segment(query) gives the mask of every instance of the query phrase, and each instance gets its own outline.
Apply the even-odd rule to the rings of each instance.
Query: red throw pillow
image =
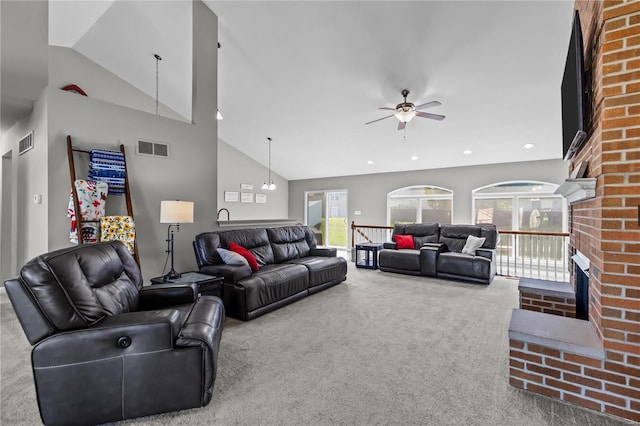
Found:
[[[414,244],[413,237],[412,235],[394,235],[394,239],[397,244],[397,249],[413,249],[415,248]]]
[[[229,248],[230,250],[239,254],[245,258],[248,262],[251,269],[254,272],[259,270],[259,266],[255,257],[250,251],[243,247],[233,242],[229,242]]]

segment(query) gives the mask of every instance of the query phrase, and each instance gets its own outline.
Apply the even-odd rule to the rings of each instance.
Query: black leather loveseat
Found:
[[[498,231],[494,225],[455,225],[431,223],[421,223],[417,224],[395,224],[391,238],[395,241],[384,243],[384,247],[379,253],[379,267],[382,271],[416,275],[455,279],[488,284],[492,281],[496,273],[496,258],[495,249],[498,239]],[[468,240],[485,238],[480,247],[471,251],[472,254],[462,252]],[[396,236],[410,236],[414,247],[399,250]]]
[[[226,311],[228,315],[241,320],[249,320],[331,286],[338,284],[346,279],[347,263],[345,259],[337,256],[337,249],[317,247],[316,240],[313,232],[308,226],[287,226],[272,228],[262,228],[209,232],[198,234],[193,244],[199,271],[205,274],[224,276],[223,297]],[[219,247],[227,250],[232,242],[248,250],[256,259],[260,270],[254,271],[247,265],[225,264],[218,251]]]

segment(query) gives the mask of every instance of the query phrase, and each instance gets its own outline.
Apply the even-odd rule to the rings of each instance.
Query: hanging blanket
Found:
[[[125,190],[125,180],[126,172],[124,155],[121,151],[101,150],[95,149],[90,151],[90,158],[88,179],[91,180],[105,182],[109,184],[109,194],[118,195],[124,194]]]
[[[108,192],[108,184],[104,182],[97,182],[81,180],[75,180],[75,186],[78,197],[79,208],[81,212],[83,221],[96,221],[105,215],[105,205]],[[99,241],[99,230],[98,223],[83,223],[82,230],[82,234],[83,242],[90,243]],[[73,195],[73,191],[71,191],[67,214],[71,219],[70,241],[77,244],[77,223],[75,213]]]
[[[131,216],[107,216],[101,218],[100,229],[101,227],[100,240],[102,242],[115,240],[123,242],[129,251],[133,254],[134,252],[135,230],[135,225]]]

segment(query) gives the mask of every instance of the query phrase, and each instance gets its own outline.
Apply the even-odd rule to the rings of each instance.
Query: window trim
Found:
[[[562,203],[562,232],[567,232],[568,226],[568,206],[566,200],[560,195],[555,195],[554,193],[542,192],[530,192],[519,191],[478,194],[478,191],[505,184],[518,183],[525,183],[533,185],[539,184],[552,186],[556,188],[560,185],[550,182],[539,181],[531,180],[514,180],[508,181],[498,182],[473,189],[471,192],[472,196],[471,211],[472,222],[476,222],[476,199],[512,199],[512,214],[511,222],[512,230],[517,230],[519,226],[519,222],[520,198],[536,198],[561,199],[565,202]],[[514,215],[514,211],[519,213]]]
[[[415,218],[415,223],[423,223],[418,221],[418,219],[422,222],[422,201],[426,199],[429,200],[451,200],[451,205],[450,214],[453,221],[454,205],[453,199],[454,195],[453,190],[435,185],[423,184],[419,185],[411,185],[399,188],[396,189],[387,193],[386,201],[387,209],[387,217],[386,222],[388,226],[393,226],[390,221],[391,219],[391,214],[390,199],[413,199],[417,201],[417,206]],[[395,192],[416,188],[424,188],[427,187],[449,192],[449,194],[415,195],[391,195]]]

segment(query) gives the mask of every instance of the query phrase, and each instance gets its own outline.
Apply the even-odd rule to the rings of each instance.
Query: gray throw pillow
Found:
[[[465,244],[461,252],[465,254],[475,255],[478,248],[482,247],[486,239],[485,237],[481,238],[469,235]]]
[[[225,264],[232,265],[242,266],[243,265],[249,266],[248,261],[244,257],[237,253],[223,248],[218,248],[217,251]]]

